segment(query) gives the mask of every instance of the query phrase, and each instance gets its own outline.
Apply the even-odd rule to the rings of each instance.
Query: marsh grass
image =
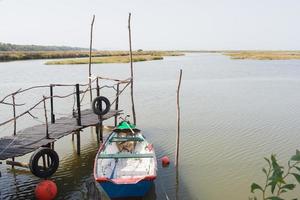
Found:
[[[105,56],[103,57],[92,57],[92,63],[95,64],[114,63],[129,63],[130,61],[130,57],[128,56]],[[77,58],[75,59],[65,59],[53,61],[49,61],[44,64],[49,65],[64,65],[69,64],[67,65],[80,64],[85,64],[89,63],[89,58]],[[162,56],[142,55],[134,55],[133,58],[133,62],[138,62],[154,60],[160,60],[164,58]]]
[[[87,51],[0,51],[0,62],[12,61],[17,60],[41,59],[45,59],[66,58],[80,58],[89,57],[89,52]],[[183,55],[182,53],[171,51],[143,51],[139,50],[141,51],[134,51],[133,54],[136,55],[145,55],[161,57],[166,56],[178,56]],[[92,57],[101,57],[122,56],[128,56],[130,52],[126,51],[95,51],[92,53]]]
[[[296,59],[300,59],[300,51],[230,51],[226,52],[223,52],[224,55],[229,56],[230,56],[231,59],[243,59],[262,60],[285,60]]]

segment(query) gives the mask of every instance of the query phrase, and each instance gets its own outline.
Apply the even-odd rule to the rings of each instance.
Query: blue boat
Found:
[[[141,131],[127,121],[122,121],[119,125],[109,136],[105,143],[100,147],[95,159],[94,170],[94,177],[97,183],[110,198],[137,197],[142,197],[146,195],[150,189],[157,175],[157,162],[153,145],[147,142]]]

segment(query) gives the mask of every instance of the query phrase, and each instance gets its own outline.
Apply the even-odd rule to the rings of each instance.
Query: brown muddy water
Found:
[[[174,161],[174,157],[176,134],[176,88],[179,69],[183,69],[181,100],[182,120],[180,164],[179,171],[179,184],[176,186],[174,164],[167,168],[159,166],[157,179],[155,185],[145,199],[184,199],[191,200],[247,199],[251,196],[250,186],[253,181],[263,184],[264,178],[261,169],[265,164],[263,158],[273,153],[277,154],[279,160],[285,163],[300,145],[300,61],[295,60],[279,61],[263,61],[231,60],[227,57],[219,54],[202,54],[194,53],[179,57],[168,57],[160,61],[155,61],[135,63],[135,98],[138,127],[143,130],[148,140],[154,144],[158,158],[167,155]],[[86,129],[82,134],[82,151],[80,156],[75,155],[76,145],[71,140],[71,136],[65,137],[55,143],[55,147],[60,157],[60,166],[56,174],[52,178],[58,185],[58,199],[95,199],[100,196],[94,189],[92,176],[94,159],[98,146],[95,134],[92,129]],[[24,88],[35,85],[55,83],[85,83],[87,79],[87,65],[53,66],[44,65],[45,60],[0,63],[0,98],[19,88]],[[0,199],[34,199],[34,186],[40,181],[26,170],[18,168],[14,170],[5,165],[0,165],[1,176],[0,181]],[[118,78],[128,78],[130,73],[128,64],[99,64],[93,66],[93,74]],[[62,101],[57,100],[55,109],[58,117],[71,113],[73,98]],[[41,98],[42,94],[49,95],[47,90],[36,90],[24,97],[17,97],[17,102],[25,102],[29,105]],[[33,114],[39,116],[39,120],[33,120],[28,117],[18,120],[18,129],[43,122],[42,107]],[[130,115],[130,97],[127,91],[120,99],[121,103],[120,108]],[[12,115],[11,107],[0,106],[0,123]],[[0,128],[0,136],[10,135],[12,129],[11,125]],[[105,89],[102,94],[112,99],[114,95],[109,89]],[[73,89],[55,89],[55,93],[60,94],[73,91]],[[289,197],[300,196],[300,187]],[[28,156],[16,159],[20,161],[28,161]],[[112,125],[114,121],[108,120],[104,125]],[[85,101],[84,106],[90,106]],[[103,200],[107,198],[102,195]]]

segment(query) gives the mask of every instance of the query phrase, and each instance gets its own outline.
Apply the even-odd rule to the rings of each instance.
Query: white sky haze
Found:
[[[0,0],[0,42],[6,42],[18,44],[63,45],[85,47],[89,47],[89,32],[92,15],[96,15],[94,34],[94,49],[105,49],[124,50],[128,49],[128,34],[127,25],[128,13],[132,12],[132,33],[134,49],[173,50],[231,50],[235,49],[286,50],[300,50],[300,0],[294,0],[173,0],[64,0]]]

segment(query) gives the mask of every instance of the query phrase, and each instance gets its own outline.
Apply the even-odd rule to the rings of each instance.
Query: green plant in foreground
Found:
[[[264,158],[268,164],[268,168],[263,168],[262,170],[266,177],[266,182],[262,187],[256,183],[251,184],[251,191],[253,194],[256,189],[262,192],[262,200],[283,200],[281,195],[296,188],[296,184],[290,182],[295,178],[298,183],[300,183],[300,151],[296,150],[296,154],[292,156],[288,162],[288,167],[286,171],[285,171],[283,166],[280,166],[277,160],[275,155],[271,155],[270,159]],[[255,196],[254,199],[258,199]],[[296,200],[297,198],[292,199]]]

